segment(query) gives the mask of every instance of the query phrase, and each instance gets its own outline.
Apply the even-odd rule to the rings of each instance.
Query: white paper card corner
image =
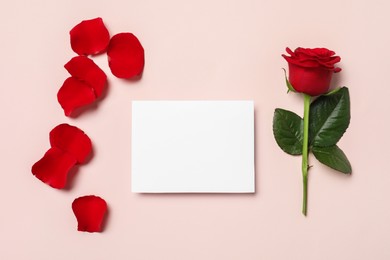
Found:
[[[145,193],[255,193],[254,150],[254,101],[132,101],[132,108],[132,192]]]

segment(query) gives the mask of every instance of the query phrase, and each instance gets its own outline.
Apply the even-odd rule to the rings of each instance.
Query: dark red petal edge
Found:
[[[52,147],[56,147],[70,154],[75,158],[76,158],[78,163],[83,163],[87,159],[90,154],[92,150],[92,144],[90,138],[80,129],[74,126],[67,124],[60,124],[51,130],[49,137],[50,143]]]
[[[81,197],[75,199],[72,204],[72,209],[74,213],[78,223],[78,231],[97,232],[102,232],[102,225],[107,209],[107,204],[104,199],[94,195],[89,195]]]
[[[107,52],[108,60],[110,69],[113,75],[119,78],[129,79],[139,75],[142,73],[144,66],[144,50],[139,40],[131,33],[120,33],[113,36],[110,41]]]
[[[100,69],[98,65],[95,64],[92,60],[85,56],[77,56],[73,58],[68,62],[64,65],[65,69],[74,77],[81,81],[88,83],[93,89],[97,98],[101,96],[106,87],[107,83],[107,77],[103,70]]]
[[[70,170],[77,162],[76,158],[73,156],[56,147],[52,147],[47,151],[43,157],[32,166],[32,172],[38,179],[54,188],[61,189],[65,187],[68,173]]]
[[[81,22],[71,29],[70,34],[70,39],[71,47],[73,51],[80,55],[92,55],[101,53],[105,51],[109,43],[110,37],[109,33],[106,27],[103,22],[102,18],[99,17],[94,19],[89,20],[85,20]]]
[[[70,77],[65,80],[62,86],[59,90],[57,96],[58,101],[62,107],[66,116],[71,116],[72,113],[77,109],[90,104],[94,102],[96,98],[95,94],[92,88],[86,83],[74,77]]]

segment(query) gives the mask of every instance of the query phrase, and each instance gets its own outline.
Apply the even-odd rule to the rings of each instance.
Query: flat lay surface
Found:
[[[388,83],[390,37],[388,33],[390,3],[384,0],[370,1],[356,0],[317,2],[305,0],[180,1],[176,0],[160,1],[145,0],[75,1],[16,0],[5,2],[0,10],[2,61],[0,65],[1,172],[0,193],[1,212],[0,217],[0,259],[168,259],[249,259],[372,259],[381,260],[390,259],[390,200],[389,145],[388,98],[390,94]],[[254,100],[254,128],[255,193],[235,194],[140,194],[131,192],[132,146],[132,100]],[[347,86],[350,92],[351,104],[351,124],[339,143],[352,165],[352,175],[345,175],[328,168],[310,156],[308,214],[305,218],[301,213],[302,180],[300,168],[301,158],[285,154],[275,142],[272,130],[274,108],[283,107],[302,115],[302,96],[293,93],[287,94],[282,68],[288,68],[282,56],[286,47],[328,47],[341,57],[341,72],[334,75],[332,86]],[[75,54],[70,47],[69,32],[81,20],[103,17],[111,36],[123,32],[130,32],[137,36],[145,51],[145,65],[142,77],[136,80],[118,79],[111,74],[106,54],[92,56],[93,61],[108,75],[107,91],[98,103],[75,118],[66,117],[55,96],[69,74],[63,67]],[[92,139],[93,149],[91,159],[76,170],[65,190],[52,189],[33,176],[30,168],[50,148],[49,131],[61,123],[76,125]],[[102,233],[77,232],[77,222],[72,210],[73,199],[86,195],[95,195],[104,198],[108,207],[107,219]]]

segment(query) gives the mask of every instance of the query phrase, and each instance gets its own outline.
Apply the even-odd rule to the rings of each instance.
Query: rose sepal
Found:
[[[287,93],[291,92],[289,91],[296,93],[297,93],[297,92],[289,81],[287,75],[286,69],[282,68],[282,69],[284,72],[285,76],[285,80],[287,88],[288,88]]]
[[[341,87],[337,87],[339,88],[336,88],[332,90],[331,90],[328,92],[323,95],[325,96],[329,96],[335,94],[343,88]]]

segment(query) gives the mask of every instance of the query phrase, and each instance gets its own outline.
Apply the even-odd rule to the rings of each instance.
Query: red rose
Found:
[[[333,73],[341,72],[341,68],[337,68],[333,65],[342,59],[338,56],[334,56],[336,53],[325,48],[316,48],[312,49],[306,48],[297,48],[294,52],[290,49],[286,47],[286,51],[292,56],[281,55],[285,58],[289,65],[289,80],[294,89],[298,92],[302,92],[311,96],[317,96],[326,93],[329,89]]]

